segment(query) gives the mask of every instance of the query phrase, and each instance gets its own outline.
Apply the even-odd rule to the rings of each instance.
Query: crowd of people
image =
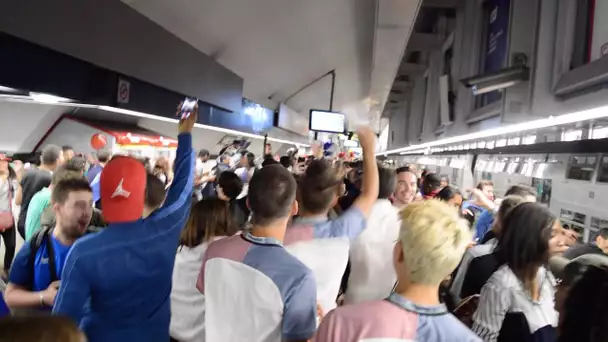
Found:
[[[293,152],[276,160],[268,153],[259,160],[247,149],[224,150],[214,158],[208,150],[193,153],[191,132],[197,117],[196,112],[179,122],[178,146],[174,162],[160,158],[152,168],[148,161],[100,152],[94,162],[75,155],[70,147],[45,146],[38,168],[10,167],[10,158],[0,154],[0,229],[6,250],[4,263],[6,285],[0,304],[0,341],[174,341],[187,342],[298,341],[341,342],[374,341],[606,341],[602,324],[608,320],[608,311],[604,307],[608,285],[608,229],[603,229],[595,242],[578,244],[574,233],[564,228],[546,206],[536,203],[536,192],[524,185],[512,185],[501,199],[496,199],[491,181],[483,181],[472,191],[462,192],[437,174],[405,165],[396,169],[379,165],[374,157],[376,135],[366,127],[357,132],[363,152],[360,162],[320,156],[300,158]],[[15,232],[26,240],[15,256]],[[7,219],[14,203],[21,206],[18,217]]]

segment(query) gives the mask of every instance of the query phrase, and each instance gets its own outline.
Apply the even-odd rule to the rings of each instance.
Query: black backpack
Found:
[[[30,249],[30,254],[28,264],[32,274],[32,279],[34,279],[34,269],[35,259],[38,251],[44,242],[47,249],[48,257],[48,263],[50,270],[50,281],[53,282],[59,280],[56,270],[55,258],[54,251],[50,237],[51,234],[54,227],[48,226],[43,226],[29,239]],[[90,226],[86,230],[86,234],[98,232],[103,228]]]
[[[37,253],[39,249],[42,245],[44,243],[47,249],[48,257],[48,264],[50,269],[51,283],[55,281],[59,280],[56,271],[56,267],[55,263],[54,252],[50,236],[54,227],[44,226],[39,230],[31,237],[29,241],[30,247],[30,254],[28,264],[30,269],[32,273],[32,281],[34,278],[34,270],[35,260]]]

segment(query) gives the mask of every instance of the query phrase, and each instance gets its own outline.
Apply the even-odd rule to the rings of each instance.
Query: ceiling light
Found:
[[[45,103],[54,103],[67,102],[71,102],[72,100],[70,99],[57,96],[49,94],[43,93],[30,92],[29,95],[34,101]]]
[[[514,66],[491,73],[478,75],[460,80],[466,87],[470,88],[475,96],[488,93],[493,91],[500,90],[511,87],[521,82],[528,80],[530,71],[526,66]]]
[[[177,123],[177,119],[163,117],[155,115],[109,106],[98,106],[97,108],[101,110],[134,116],[154,120]],[[264,140],[264,136],[256,134],[249,133],[228,129],[196,123],[195,127],[219,132],[229,134],[255,139]],[[270,142],[275,142],[285,144],[300,145],[298,146],[309,147],[310,145],[295,142],[276,138],[269,137],[266,139]]]
[[[14,88],[3,86],[0,85],[0,92],[13,93],[18,93],[19,91],[19,90]]]
[[[573,123],[608,117],[608,105],[591,109],[562,115],[554,117],[550,116],[546,118],[529,121],[516,124],[502,126],[495,128],[467,134],[451,137],[417,145],[413,145],[401,148],[383,152],[388,154],[397,153],[450,144],[453,144],[478,139],[484,139],[504,135],[532,131],[545,128],[569,124]],[[495,146],[490,146],[489,142],[487,148],[492,148]]]

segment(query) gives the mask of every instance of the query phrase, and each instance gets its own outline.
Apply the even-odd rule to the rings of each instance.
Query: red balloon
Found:
[[[105,147],[107,142],[105,135],[99,133],[95,133],[91,138],[90,142],[93,149],[97,150],[101,149]]]

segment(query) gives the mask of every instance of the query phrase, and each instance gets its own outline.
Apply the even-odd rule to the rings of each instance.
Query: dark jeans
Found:
[[[15,254],[16,244],[16,235],[15,231],[17,230],[13,227],[6,230],[0,234],[5,245],[5,251],[4,262],[3,266],[5,271],[8,272]]]

